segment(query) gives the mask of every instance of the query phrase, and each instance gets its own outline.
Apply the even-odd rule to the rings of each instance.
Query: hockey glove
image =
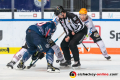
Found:
[[[47,40],[50,45],[50,47],[54,46],[55,44],[55,42],[51,39],[49,39]]]
[[[32,60],[36,60],[37,58],[42,59],[44,57],[44,53],[39,52],[37,51],[36,53],[32,55]]]

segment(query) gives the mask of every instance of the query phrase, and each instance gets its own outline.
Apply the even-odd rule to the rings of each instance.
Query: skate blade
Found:
[[[16,70],[23,70],[25,69],[19,68],[13,68]]]
[[[71,67],[75,70],[76,69],[80,69],[82,67],[79,66],[77,67]]]
[[[60,69],[70,69],[71,67],[71,65],[67,66],[60,66]]]
[[[109,61],[111,61],[111,57],[110,59],[106,59]]]
[[[113,61],[111,59],[107,59],[107,61]]]
[[[112,61],[111,58],[109,59],[106,58],[107,61]]]
[[[60,68],[68,68],[72,66],[70,65],[66,65],[68,66],[60,66]]]
[[[67,67],[71,67],[71,65],[67,65]]]
[[[14,69],[18,70],[22,70],[26,69],[26,67],[22,68],[15,67],[17,68]]]
[[[52,73],[60,73],[60,70],[54,70],[56,71],[48,70],[47,71],[47,72]]]
[[[51,69],[47,69],[47,72],[51,71]]]
[[[14,69],[8,66],[7,66],[2,69],[7,69],[11,70]]]

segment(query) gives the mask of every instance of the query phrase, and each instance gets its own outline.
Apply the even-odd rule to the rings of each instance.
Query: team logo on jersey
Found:
[[[69,24],[71,24],[70,20],[68,20]]]
[[[99,33],[95,32],[94,35],[95,37],[99,37]]]
[[[67,21],[70,22],[70,20]]]
[[[34,2],[35,6],[40,7],[41,7],[41,0],[34,0]],[[44,0],[44,7],[47,3],[47,0]]]
[[[92,29],[91,27],[89,33],[93,34],[92,33]]]
[[[41,45],[40,45],[38,45],[38,47],[40,50],[41,52],[43,49]]]

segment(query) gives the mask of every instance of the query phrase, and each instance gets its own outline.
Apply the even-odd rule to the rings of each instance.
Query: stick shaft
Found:
[[[87,51],[88,51],[88,50],[84,44],[82,42],[82,44]]]
[[[64,32],[57,38],[59,39],[65,32]]]
[[[66,32],[64,32],[53,42],[55,42]]]

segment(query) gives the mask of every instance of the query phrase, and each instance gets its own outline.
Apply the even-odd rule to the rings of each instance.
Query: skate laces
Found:
[[[24,62],[22,61],[20,61],[21,66]]]
[[[56,69],[51,65],[53,64],[48,63],[48,66],[52,68],[54,70]]]

